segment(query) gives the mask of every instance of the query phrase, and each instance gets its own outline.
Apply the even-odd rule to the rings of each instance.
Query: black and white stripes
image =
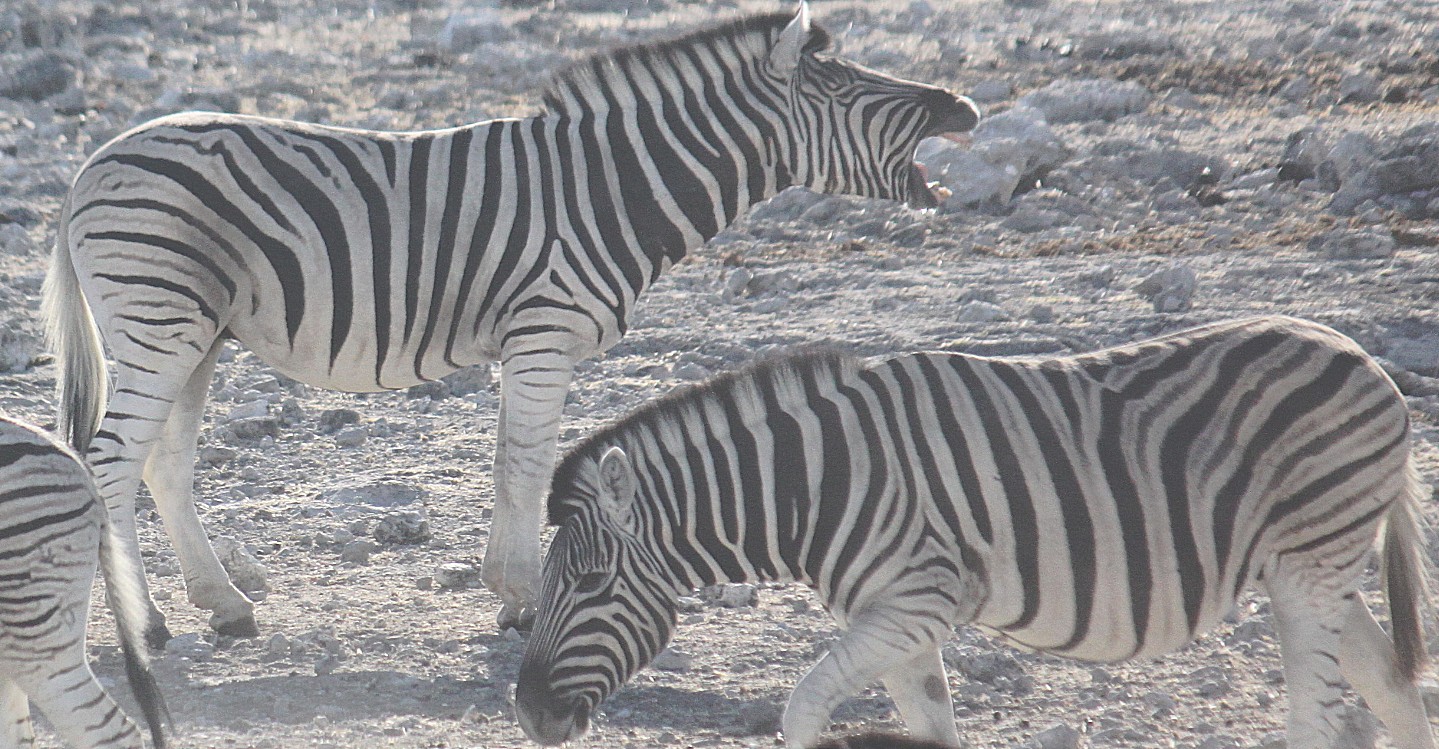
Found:
[[[142,470],[176,542],[192,601],[214,612],[213,626],[228,632],[254,632],[251,604],[229,584],[205,539],[190,502],[193,443],[221,338],[232,335],[283,373],[316,386],[352,391],[398,389],[472,365],[501,360],[502,399],[495,479],[497,508],[483,575],[515,619],[538,587],[540,499],[553,466],[557,429],[575,362],[611,347],[623,335],[637,296],[667,268],[757,203],[792,185],[933,206],[937,202],[911,158],[921,138],[971,129],[979,116],[970,101],[934,87],[891,78],[823,54],[829,40],[802,8],[797,16],[752,17],[658,44],[621,49],[584,60],[559,74],[545,95],[546,114],[424,132],[382,133],[233,115],[185,112],[143,125],[101,148],[78,174],[67,202],[46,295],[51,334],[60,358],[61,427],[90,452],[100,490],[126,537],[133,538],[133,500]],[[113,398],[106,404],[96,325],[118,368]]]
[[[141,639],[145,609],[131,569],[139,560],[126,559],[112,538],[87,468],[74,453],[39,430],[0,415],[0,747],[31,747],[34,743],[28,702],[44,713],[61,737],[76,749],[141,749],[141,733],[95,679],[86,657],[85,631],[97,562],[106,574],[108,594],[119,628],[131,684],[147,718],[155,747],[165,746],[161,723],[165,708],[146,662]]]
[[[1434,746],[1413,679],[1426,657],[1417,613],[1427,608],[1413,507],[1422,492],[1409,457],[1407,408],[1389,379],[1352,341],[1322,326],[1288,318],[1260,318],[1193,329],[1137,344],[1059,360],[995,359],[948,354],[906,354],[868,364],[827,351],[772,361],[660,400],[586,440],[561,462],[552,488],[549,517],[560,529],[547,560],[539,618],[521,673],[517,701],[522,726],[537,740],[553,744],[581,733],[596,706],[662,649],[674,624],[674,596],[721,581],[794,580],[812,586],[847,633],[798,685],[783,719],[787,745],[811,746],[840,701],[882,679],[914,734],[958,746],[939,647],[957,623],[971,622],[1019,646],[1091,661],[1113,661],[1173,652],[1217,624],[1246,585],[1260,584],[1271,596],[1291,698],[1290,746],[1331,747],[1342,720],[1341,675],[1355,685],[1405,749]],[[1396,640],[1391,644],[1356,591],[1357,579],[1379,537]]]

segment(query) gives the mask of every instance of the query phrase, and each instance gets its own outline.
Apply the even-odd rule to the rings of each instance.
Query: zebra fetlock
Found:
[[[659,399],[579,443],[558,465],[549,500],[550,522],[559,527],[545,562],[543,596],[516,690],[517,717],[529,737],[549,745],[578,737],[602,702],[664,648],[675,625],[676,597],[718,582],[797,581],[813,588],[845,632],[794,689],[781,723],[788,746],[814,747],[839,702],[882,680],[910,730],[920,741],[960,745],[940,649],[957,624],[970,623],[1019,647],[1100,663],[1156,656],[1185,646],[1220,622],[1246,587],[1257,586],[1270,595],[1290,699],[1288,746],[1331,749],[1342,722],[1345,678],[1381,718],[1399,749],[1435,749],[1416,678],[1427,660],[1421,621],[1430,614],[1416,504],[1428,494],[1411,461],[1406,403],[1382,369],[1351,340],[1314,322],[1270,316],[1205,326],[1122,347],[1047,360],[922,353],[865,362],[829,350],[766,361]],[[1357,589],[1376,544],[1394,635],[1386,636]]]
[[[0,749],[32,746],[35,739],[29,718],[30,702],[49,719],[59,736],[78,749],[141,749],[142,734],[97,681],[86,658],[85,639],[91,591],[98,565],[106,577],[108,600],[115,615],[130,682],[148,722],[154,747],[164,747],[164,704],[148,666],[142,640],[145,609],[130,568],[139,562],[123,556],[123,548],[114,542],[87,466],[68,448],[37,429],[0,415]]]
[[[232,335],[274,368],[313,386],[358,392],[400,389],[471,366],[501,361],[501,403],[494,468],[495,510],[482,577],[503,599],[502,623],[514,622],[537,595],[542,497],[554,464],[560,417],[576,362],[612,347],[623,336],[637,298],[662,272],[757,204],[791,185],[932,207],[939,201],[912,158],[921,139],[970,130],[979,118],[973,102],[939,88],[889,77],[827,54],[829,38],[802,3],[798,14],[754,16],[666,41],[597,54],[558,73],[544,94],[545,114],[438,130],[386,133],[227,114],[184,112],[141,125],[98,149],[78,174],[62,211],[44,302],[57,355],[61,427],[96,469],[97,485],[127,544],[135,547],[134,504],[142,473],[174,538],[186,580],[205,583],[191,595],[221,632],[254,633],[253,605],[230,583],[207,541],[192,501],[193,448],[221,340]],[[112,398],[108,396],[101,339],[117,365]]]

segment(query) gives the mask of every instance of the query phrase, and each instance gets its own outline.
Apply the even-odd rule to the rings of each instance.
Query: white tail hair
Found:
[[[84,457],[98,428],[108,400],[109,382],[100,334],[80,286],[71,258],[68,230],[70,203],[68,196],[63,207],[51,264],[43,285],[41,313],[44,319],[48,343],[56,358],[56,371],[58,408],[56,431]]]

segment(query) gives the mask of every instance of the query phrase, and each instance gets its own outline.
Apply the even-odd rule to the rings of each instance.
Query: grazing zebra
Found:
[[[596,55],[559,73],[545,93],[546,114],[433,131],[384,133],[214,113],[183,113],[142,125],[99,149],[78,174],[64,206],[44,300],[60,371],[61,425],[95,468],[97,484],[128,544],[136,543],[132,502],[143,474],[176,547],[191,603],[213,612],[211,626],[229,634],[256,633],[252,603],[230,584],[201,527],[192,498],[194,450],[206,393],[224,337],[235,337],[284,374],[315,386],[357,392],[404,388],[479,363],[501,361],[501,400],[494,466],[496,505],[482,579],[503,598],[502,624],[515,623],[538,591],[542,496],[554,464],[559,421],[576,362],[612,347],[624,333],[636,299],[662,272],[760,201],[791,185],[933,207],[939,199],[912,158],[920,139],[970,130],[979,116],[971,101],[938,88],[893,78],[824,54],[830,40],[801,3],[799,14],[751,17],[669,41]],[[107,391],[101,339],[117,363],[113,397]]]
[[[143,742],[139,731],[98,683],[86,659],[85,634],[91,591],[98,562],[107,580],[107,597],[116,618],[130,682],[148,722],[154,747],[163,747],[164,704],[147,663],[142,640],[145,605],[128,567],[139,565],[137,559],[124,557],[125,547],[115,541],[87,467],[75,453],[37,429],[0,415],[0,748],[30,747],[34,742],[27,699],[46,715],[64,741],[79,748],[120,747],[139,749]]]
[[[788,746],[813,747],[837,704],[882,679],[912,734],[948,746],[960,745],[940,650],[956,624],[971,622],[1020,647],[1101,663],[1154,656],[1179,649],[1220,622],[1246,585],[1259,584],[1271,598],[1290,697],[1289,747],[1330,748],[1342,721],[1341,673],[1381,716],[1401,749],[1435,747],[1414,678],[1427,660],[1419,616],[1428,611],[1416,515],[1423,488],[1409,457],[1407,407],[1388,377],[1352,341],[1323,326],[1291,318],[1268,317],[1211,325],[1084,355],[1036,361],[936,353],[904,355],[868,364],[828,351],[767,362],[659,400],[582,442],[560,462],[549,498],[549,519],[559,527],[545,562],[542,596],[515,697],[519,720],[530,738],[550,745],[581,735],[598,705],[666,645],[675,624],[675,597],[723,581],[794,580],[812,587],[846,632],[794,688],[782,724]],[[1385,635],[1356,590],[1367,556],[1379,538],[1395,642]]]

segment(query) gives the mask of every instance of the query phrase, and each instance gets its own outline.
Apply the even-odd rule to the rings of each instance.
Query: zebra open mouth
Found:
[[[909,176],[910,186],[910,198],[908,202],[911,207],[922,209],[935,208],[952,196],[952,191],[940,182],[930,180],[928,168],[918,160],[912,162]],[[936,136],[966,147],[970,142],[969,136],[960,133],[950,132],[937,134]]]

